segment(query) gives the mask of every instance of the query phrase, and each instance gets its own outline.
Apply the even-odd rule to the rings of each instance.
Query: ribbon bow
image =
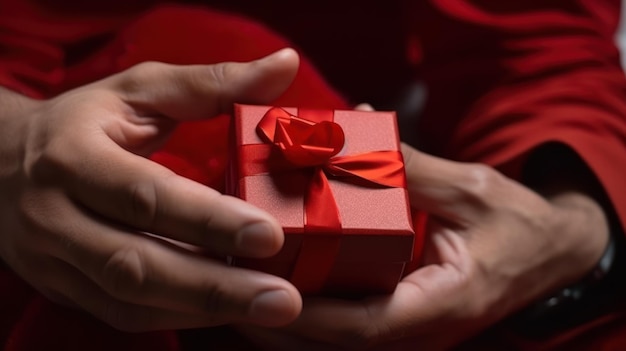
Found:
[[[339,235],[342,231],[340,215],[329,181],[328,176],[346,181],[357,183],[362,186],[383,187],[406,187],[403,159],[400,152],[394,150],[376,151],[346,156],[337,156],[344,146],[345,136],[341,126],[334,122],[334,112],[326,110],[299,110],[298,116],[291,115],[282,108],[274,107],[267,111],[257,126],[257,133],[265,143],[273,145],[273,150],[278,152],[284,159],[270,166],[266,169],[309,169],[313,171],[304,199],[304,232],[327,235],[316,235],[318,242],[314,244],[305,240],[292,274],[292,282],[305,292],[316,292],[321,289],[330,271],[339,248]],[[271,159],[267,158],[256,162],[271,163]],[[309,250],[304,249],[305,245],[318,247]],[[319,257],[320,253],[326,257]]]

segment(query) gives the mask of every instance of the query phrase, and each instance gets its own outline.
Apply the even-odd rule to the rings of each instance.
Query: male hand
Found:
[[[404,145],[403,150],[406,164],[411,204],[430,214],[423,266],[403,279],[393,294],[356,301],[317,298],[305,300],[302,314],[294,323],[283,329],[242,328],[245,334],[268,350],[327,350],[360,349],[400,350],[414,349],[429,350],[448,349],[555,289],[576,281],[589,271],[600,257],[607,243],[608,225],[601,207],[589,196],[574,190],[560,190],[545,198],[487,166],[454,162],[427,155]]]
[[[216,257],[227,255],[265,257],[276,253],[284,243],[281,227],[270,215],[238,199],[222,195],[211,189],[181,177],[145,158],[162,144],[178,122],[211,117],[230,110],[233,102],[269,103],[285,90],[296,74],[299,59],[293,50],[284,50],[257,61],[249,63],[226,63],[214,65],[177,66],[160,63],[143,63],[126,71],[46,101],[31,101],[5,90],[0,90],[4,108],[11,99],[13,110],[0,112],[0,257],[19,275],[50,298],[82,308],[114,327],[128,331],[201,327],[237,322],[271,326],[283,325],[296,318],[301,308],[301,299],[296,289],[285,280],[265,274],[231,267],[185,247],[199,247]]]

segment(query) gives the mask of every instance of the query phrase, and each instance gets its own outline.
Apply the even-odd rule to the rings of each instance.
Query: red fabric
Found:
[[[626,162],[626,84],[613,38],[619,15],[619,0],[535,0],[513,1],[489,0],[440,0],[406,1],[409,27],[400,36],[398,2],[388,1],[382,6],[360,4],[353,10],[347,2],[317,1],[314,6],[279,0],[268,2],[216,1],[217,4],[268,20],[302,47],[330,77],[353,96],[387,96],[395,90],[389,84],[406,82],[398,51],[407,38],[409,60],[428,87],[428,103],[415,129],[425,150],[455,159],[489,163],[515,178],[528,151],[549,141],[563,142],[576,150],[595,172],[610,197],[623,225],[626,220],[626,186],[620,169]],[[109,1],[66,1],[0,0],[0,84],[36,97],[46,97],[108,75],[145,60],[158,60],[176,63],[205,63],[256,58],[289,44],[285,39],[263,26],[242,17],[181,6],[161,6],[142,13],[152,1],[122,2],[112,7]],[[130,336],[117,333],[81,314],[52,306],[9,272],[0,272],[0,339],[6,350],[50,349],[53,344],[67,350],[94,349],[105,344],[116,350],[177,350],[172,333]],[[226,117],[182,126],[155,159],[186,176],[219,188],[226,158]],[[500,345],[495,349],[537,349],[559,344],[570,350],[626,350],[626,314],[616,311],[615,315],[599,320],[542,346],[493,334],[477,341]],[[305,61],[292,88],[276,104],[323,108],[345,108],[347,103]],[[297,12],[294,3],[317,10]],[[338,35],[343,32],[353,33],[353,37]],[[114,344],[97,341],[111,339]]]
[[[528,151],[544,143],[553,141],[567,144],[580,154],[597,175],[612,200],[624,228],[626,215],[626,183],[616,166],[626,164],[626,84],[614,38],[620,9],[618,0],[540,1],[497,2],[493,1],[434,0],[420,3],[412,10],[420,15],[413,23],[413,31],[424,53],[423,74],[429,90],[429,99],[424,116],[418,125],[424,147],[432,152],[463,161],[478,161],[497,166],[513,177],[518,176],[518,167]]]

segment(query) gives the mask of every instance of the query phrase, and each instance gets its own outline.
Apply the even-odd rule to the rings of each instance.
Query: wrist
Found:
[[[623,305],[623,297],[626,292],[626,281],[622,278],[626,272],[626,241],[618,223],[614,221],[610,221],[608,241],[603,253],[591,270],[581,278],[563,288],[556,290],[528,306],[508,319],[503,326],[515,334],[532,339],[544,339],[549,338],[559,333],[581,325],[607,313],[613,312],[617,306]]]
[[[530,155],[524,167],[523,182],[544,197],[552,205],[551,228],[555,250],[550,264],[541,273],[544,283],[542,291],[531,303],[509,318],[505,325],[510,330],[527,338],[542,339],[590,321],[614,308],[614,296],[618,286],[626,286],[621,282],[623,275],[620,266],[624,266],[624,245],[612,206],[601,185],[593,172],[573,149],[564,144],[550,143],[539,148]]]
[[[606,248],[610,231],[608,215],[612,208],[601,186],[593,172],[572,148],[564,144],[556,143],[548,143],[536,149],[529,157],[524,165],[523,181],[527,186],[533,189],[548,201],[554,210],[552,230],[556,251],[554,255],[553,269],[548,272],[553,280],[547,287],[554,290],[572,283],[581,278],[595,266]]]
[[[538,244],[534,257],[529,258],[532,264],[531,269],[522,272],[505,295],[510,299],[500,306],[510,306],[510,309],[500,308],[498,311],[506,315],[519,310],[534,309],[534,305],[549,299],[564,288],[576,283],[582,279],[592,271],[605,250],[609,235],[608,225],[604,219],[604,215],[601,208],[595,202],[584,195],[571,191],[545,198],[551,206],[542,215],[534,218],[543,226],[542,236],[532,239]]]
[[[555,282],[555,287],[559,287],[576,282],[582,278],[596,266],[606,249],[609,239],[610,228],[608,219],[602,206],[591,196],[584,192],[573,190],[568,190],[547,196],[548,201],[553,205],[557,214],[555,218],[557,222],[554,233],[558,238],[559,245],[558,264],[556,264],[555,273],[558,273]]]

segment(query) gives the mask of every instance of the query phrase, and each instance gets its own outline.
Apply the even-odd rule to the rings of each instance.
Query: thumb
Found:
[[[183,66],[154,62],[148,62],[137,65],[107,80],[105,84],[110,84],[114,90],[118,92],[124,101],[142,113],[163,115],[179,121],[206,118],[230,111],[234,102],[266,104],[280,96],[292,82],[298,70],[299,60],[297,53],[292,49],[287,48],[255,61],[244,63],[229,62],[210,65],[191,65]]]
[[[438,216],[444,219],[460,224],[464,223],[482,213],[489,205],[489,200],[493,189],[492,185],[498,183],[502,177],[498,172],[487,166],[481,164],[463,163],[447,160],[423,153],[403,143],[402,149],[407,175],[408,188],[411,205],[416,208]]]

